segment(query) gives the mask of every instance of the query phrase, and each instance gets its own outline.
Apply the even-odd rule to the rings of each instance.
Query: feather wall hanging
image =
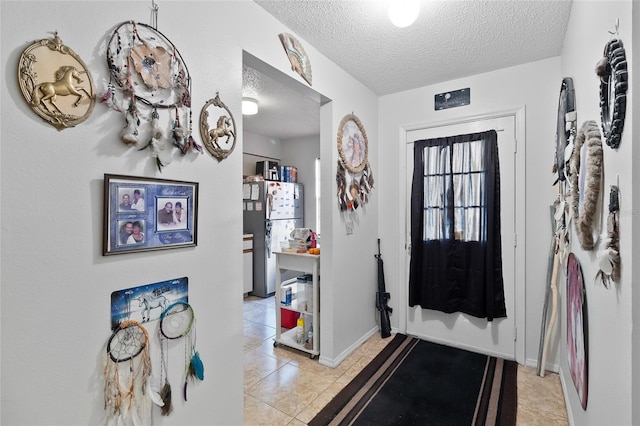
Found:
[[[607,220],[607,233],[601,240],[601,245],[597,255],[599,270],[596,276],[606,288],[609,288],[611,282],[619,282],[620,276],[619,232],[618,225],[619,199],[619,191],[618,186],[612,184],[610,193],[609,210],[609,214]]]
[[[370,193],[374,186],[373,173],[368,158],[368,140],[366,132],[360,120],[354,114],[347,114],[341,121],[337,135],[337,147],[340,159],[338,161],[336,177],[338,204],[340,211],[355,210],[359,207],[368,203]]]
[[[138,151],[149,150],[159,171],[171,162],[176,147],[183,157],[190,151],[202,152],[202,148],[193,139],[191,121],[191,79],[186,65],[176,47],[161,33],[154,27],[133,21],[127,21],[118,25],[113,32],[107,46],[107,62],[110,73],[110,79],[101,101],[114,110],[123,114],[125,123],[120,133],[120,138],[126,145],[138,148]],[[181,125],[188,122],[188,128]]]

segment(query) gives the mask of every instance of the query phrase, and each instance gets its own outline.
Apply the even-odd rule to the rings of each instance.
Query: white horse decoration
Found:
[[[156,296],[146,293],[138,297],[139,303],[139,307],[143,307],[142,312],[142,322],[146,322],[150,321],[151,310],[157,308],[161,308],[161,313],[165,309],[168,304],[168,300],[165,296],[161,295]]]
[[[77,101],[73,104],[76,108],[85,96],[92,97],[83,87],[74,87],[74,80],[81,84],[84,81],[80,78],[80,74],[85,72],[78,72],[74,66],[61,66],[55,74],[55,82],[44,82],[37,85],[33,89],[31,102],[33,106],[37,106],[41,104],[46,109],[51,112],[44,102],[48,100],[55,109],[60,113],[62,113],[55,103],[58,95],[64,96],[69,95],[74,95],[78,97]]]

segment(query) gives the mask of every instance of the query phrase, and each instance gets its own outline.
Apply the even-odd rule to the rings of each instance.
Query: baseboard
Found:
[[[558,373],[560,372],[560,368],[558,364],[547,364],[546,367],[545,371],[549,371],[554,373]],[[537,359],[531,359],[527,358],[525,362],[525,366],[535,368],[537,371],[538,364]]]
[[[558,372],[560,379],[566,408],[568,421],[570,426],[575,426],[575,423],[573,415],[571,406],[568,399],[568,393],[567,384],[565,380],[564,375],[561,370]],[[570,384],[573,386],[573,383]]]
[[[481,350],[481,349],[471,345],[465,345],[458,343],[460,342],[444,339],[436,338],[432,336],[423,335],[419,334],[410,334],[410,335],[418,338],[424,340],[434,343],[457,348],[477,353],[481,353],[486,355],[509,360],[515,360],[512,356],[508,356],[502,353],[491,351]]]
[[[347,348],[335,358],[331,358],[321,355],[319,357],[318,362],[321,364],[331,368],[335,368],[340,365],[343,361],[363,344],[370,338],[379,331],[379,328],[376,326]]]

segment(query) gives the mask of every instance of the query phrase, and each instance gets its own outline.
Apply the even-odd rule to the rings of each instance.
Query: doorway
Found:
[[[465,120],[419,126],[405,130],[406,144],[405,150],[406,172],[404,192],[406,196],[405,238],[406,246],[402,300],[407,300],[410,257],[410,197],[413,168],[413,141],[480,132],[493,129],[497,131],[501,178],[501,194],[502,248],[505,301],[507,308],[507,318],[495,319],[491,322],[460,313],[449,314],[401,304],[401,327],[407,333],[429,340],[462,348],[518,361],[524,361],[524,266],[523,258],[524,246],[524,155],[518,155],[517,140],[524,140],[524,109],[481,116]],[[522,241],[516,241],[519,234]]]

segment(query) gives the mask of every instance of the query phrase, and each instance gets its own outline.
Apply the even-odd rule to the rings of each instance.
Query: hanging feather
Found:
[[[173,408],[171,399],[172,395],[171,386],[167,380],[164,385],[160,392],[160,397],[164,405],[162,406],[161,410],[161,414],[164,416],[171,414]]]
[[[182,155],[185,155],[187,150],[185,146],[187,137],[188,136],[187,131],[184,127],[181,126],[180,121],[178,117],[178,112],[176,107],[176,117],[173,128],[172,132],[173,144],[175,146],[180,150]]]
[[[107,91],[103,95],[100,100],[101,103],[105,103],[109,108],[118,112],[123,112],[121,107],[116,104],[115,87],[110,81],[107,87]]]
[[[190,367],[190,371],[191,369],[190,374],[200,380],[204,380],[204,366],[198,352],[195,352],[191,360]]]
[[[140,124],[140,120],[138,116],[138,112],[137,107],[133,98],[129,105],[127,112],[125,113],[125,117],[126,125],[122,130],[120,136],[122,141],[128,145],[136,145],[138,142],[138,127]]]
[[[149,393],[150,398],[154,404],[159,405],[157,406],[163,407],[165,404],[161,397],[160,393],[156,391],[152,390]]]
[[[160,140],[163,136],[163,132],[162,128],[160,124],[159,115],[156,108],[154,108],[152,112],[152,116],[151,125],[152,123],[151,135],[152,139]]]

